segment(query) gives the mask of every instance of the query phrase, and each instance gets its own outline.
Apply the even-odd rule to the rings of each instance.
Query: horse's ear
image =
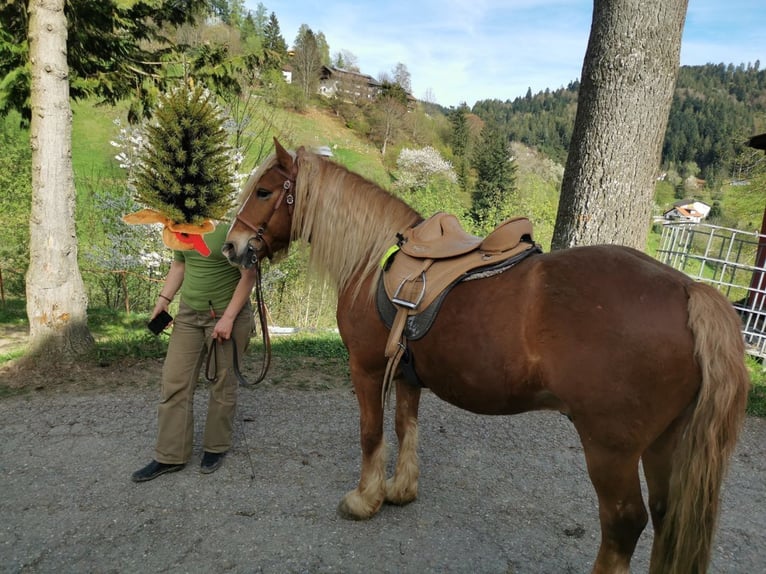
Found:
[[[292,166],[293,162],[293,159],[289,152],[281,145],[274,136],[274,141],[276,157],[279,164],[284,168],[289,170]]]

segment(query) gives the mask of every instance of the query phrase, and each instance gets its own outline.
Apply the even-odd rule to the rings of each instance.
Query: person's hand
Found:
[[[214,328],[212,336],[214,340],[215,339],[223,341],[229,339],[231,335],[233,327],[233,320],[225,315],[223,315],[217,322]]]
[[[155,318],[159,314],[164,311],[168,311],[169,303],[168,301],[161,297],[158,297],[157,301],[150,317],[150,320]]]

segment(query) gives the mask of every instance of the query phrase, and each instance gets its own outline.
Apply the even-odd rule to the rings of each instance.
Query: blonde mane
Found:
[[[310,242],[310,268],[335,283],[339,290],[347,289],[353,277],[363,278],[378,272],[381,258],[396,241],[396,232],[400,233],[421,219],[418,213],[403,202],[372,182],[321,156],[301,149],[297,152],[298,172],[296,183],[296,199],[292,228],[293,238]]]

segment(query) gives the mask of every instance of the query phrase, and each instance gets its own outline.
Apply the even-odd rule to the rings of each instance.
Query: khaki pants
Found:
[[[175,317],[162,373],[161,399],[158,409],[158,433],[155,456],[158,462],[170,464],[183,464],[188,462],[192,455],[194,423],[193,416],[193,396],[201,371],[205,367],[208,350],[213,342],[211,337],[216,321],[209,312],[196,312],[181,302],[178,313]],[[236,405],[238,383],[232,369],[233,352],[231,346],[236,343],[240,363],[252,333],[254,324],[252,310],[248,302],[234,321],[231,338],[227,341],[215,343],[218,348],[211,363],[211,372],[215,364],[216,381],[211,384],[207,414],[203,438],[203,450],[215,453],[225,452],[231,448],[233,421]],[[220,316],[224,310],[216,310],[216,315]]]

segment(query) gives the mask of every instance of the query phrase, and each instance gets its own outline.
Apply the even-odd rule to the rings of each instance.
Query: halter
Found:
[[[252,193],[248,198],[235,216],[235,220],[254,232],[256,236],[249,238],[248,243],[253,240],[262,243],[265,249],[267,257],[271,259],[273,255],[273,251],[270,244],[266,239],[264,234],[268,226],[268,224],[281,206],[283,199],[288,207],[288,214],[292,218],[295,200],[292,190],[295,184],[295,175],[287,174],[284,170],[277,166],[276,169],[285,179],[276,201],[270,213],[263,222],[256,226],[244,219],[241,215],[251,198]]]

